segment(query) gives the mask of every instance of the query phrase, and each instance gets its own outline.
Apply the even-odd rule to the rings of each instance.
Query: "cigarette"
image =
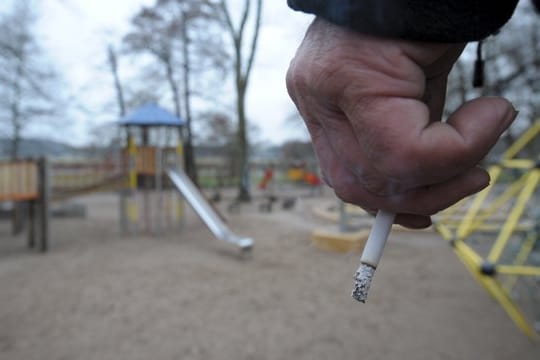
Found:
[[[375,218],[374,223],[366,243],[360,259],[360,265],[354,276],[355,282],[352,293],[352,297],[360,302],[365,303],[374,273],[380,259],[389,234],[395,218],[395,214],[383,210],[379,210]]]

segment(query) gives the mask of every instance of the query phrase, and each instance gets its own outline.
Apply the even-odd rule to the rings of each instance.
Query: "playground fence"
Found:
[[[23,201],[38,199],[38,166],[36,162],[32,160],[23,160],[17,161],[0,162],[0,201]]]

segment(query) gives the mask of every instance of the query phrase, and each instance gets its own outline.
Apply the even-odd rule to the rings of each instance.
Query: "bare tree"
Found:
[[[126,116],[126,108],[125,101],[124,92],[120,78],[118,72],[118,57],[116,51],[112,45],[109,45],[107,50],[108,52],[108,59],[111,72],[114,81],[114,85],[116,93],[119,112],[120,117]]]
[[[148,7],[143,7],[134,17],[132,20],[133,29],[123,38],[129,52],[147,52],[151,54],[161,63],[165,70],[167,80],[171,90],[176,116],[181,117],[182,115],[180,92],[177,84],[176,65],[177,63],[174,48],[175,35],[179,32],[179,25],[166,22],[164,18],[153,8]]]
[[[57,79],[53,71],[48,68],[44,61],[44,57],[33,33],[33,26],[37,20],[32,11],[28,1],[15,2],[12,10],[0,19],[0,122],[10,135],[11,141],[11,157],[15,159],[19,156],[19,149],[24,130],[32,123],[36,123],[38,119],[49,118],[56,113],[57,103],[52,94],[51,89]]]
[[[478,89],[472,86],[474,63],[477,57],[475,45],[469,46],[455,66],[450,76],[447,97],[446,116],[465,101],[481,95],[494,95],[507,97],[520,112],[519,118],[502,139],[507,144],[511,143],[515,137],[540,116],[540,22],[537,14],[533,11],[531,3],[527,1],[521,1],[513,18],[498,34],[483,41],[484,77],[483,87]],[[492,157],[497,158],[498,154],[493,152]],[[501,146],[496,149],[505,148]]]
[[[154,6],[143,8],[132,20],[134,28],[125,38],[125,42],[132,51],[143,52],[149,52],[157,58],[164,68],[167,80],[170,86],[176,115],[187,120],[184,134],[186,171],[193,181],[197,183],[197,177],[193,147],[191,98],[193,94],[191,81],[193,72],[198,70],[194,64],[206,64],[208,59],[213,59],[212,65],[219,64],[225,53],[219,50],[223,47],[215,41],[221,38],[210,32],[212,23],[218,24],[218,12],[214,2],[207,0],[157,0]],[[192,61],[193,57],[197,57],[197,61]]]
[[[237,133],[238,149],[237,149],[240,167],[238,171],[241,176],[241,180],[239,184],[238,200],[243,201],[250,201],[251,198],[249,186],[249,155],[248,153],[249,145],[247,133],[246,102],[246,97],[249,80],[255,57],[262,16],[263,0],[244,0],[238,24],[234,24],[231,8],[226,0],[221,0],[220,4],[224,15],[228,31],[234,47],[234,53],[233,57],[235,80],[237,121],[238,129]],[[251,14],[253,19],[251,28],[247,25]],[[252,12],[252,6],[254,2],[255,9]],[[252,39],[247,39],[249,33]]]
[[[236,132],[235,125],[231,118],[227,114],[219,112],[210,111],[200,114],[197,136],[197,145],[206,148],[213,148],[222,160],[224,164],[224,169],[228,170],[227,176],[231,178],[235,175],[234,169],[236,169],[238,160],[235,155],[236,143]]]

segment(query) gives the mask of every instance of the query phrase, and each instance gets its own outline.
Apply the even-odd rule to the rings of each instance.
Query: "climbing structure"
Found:
[[[437,216],[434,222],[434,227],[453,247],[454,251],[473,276],[504,309],[517,326],[530,337],[539,339],[540,325],[540,206],[540,153],[529,149],[540,140],[540,120],[521,135],[504,153],[499,161],[488,168],[492,184],[473,197],[455,205]]]
[[[154,103],[149,103],[134,110],[119,121],[120,125],[126,129],[125,147],[122,158],[127,159],[128,185],[120,193],[121,199],[120,203],[121,227],[124,232],[135,233],[142,231],[146,233],[160,233],[167,229],[171,229],[183,225],[184,203],[182,197],[174,191],[166,173],[167,168],[181,168],[183,161],[183,149],[181,139],[181,128],[184,124],[184,120],[180,119]]]

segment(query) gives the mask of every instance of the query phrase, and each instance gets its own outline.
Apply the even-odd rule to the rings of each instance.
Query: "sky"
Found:
[[[156,0],[40,0],[38,12],[39,17],[38,32],[41,44],[50,60],[63,77],[68,91],[88,112],[72,111],[66,121],[65,136],[71,144],[82,144],[90,141],[89,130],[94,126],[115,120],[115,114],[103,113],[103,102],[114,101],[114,91],[106,66],[105,49],[108,44],[120,44],[121,37],[128,31],[130,17],[143,5],[151,5]],[[285,0],[265,0],[263,20],[256,59],[248,92],[247,105],[248,118],[259,126],[261,139],[274,143],[278,143],[291,138],[306,138],[306,133],[302,126],[295,127],[285,124],[286,119],[295,111],[294,107],[287,94],[284,79],[288,64],[300,42],[311,17],[304,14],[297,13],[287,8]]]

